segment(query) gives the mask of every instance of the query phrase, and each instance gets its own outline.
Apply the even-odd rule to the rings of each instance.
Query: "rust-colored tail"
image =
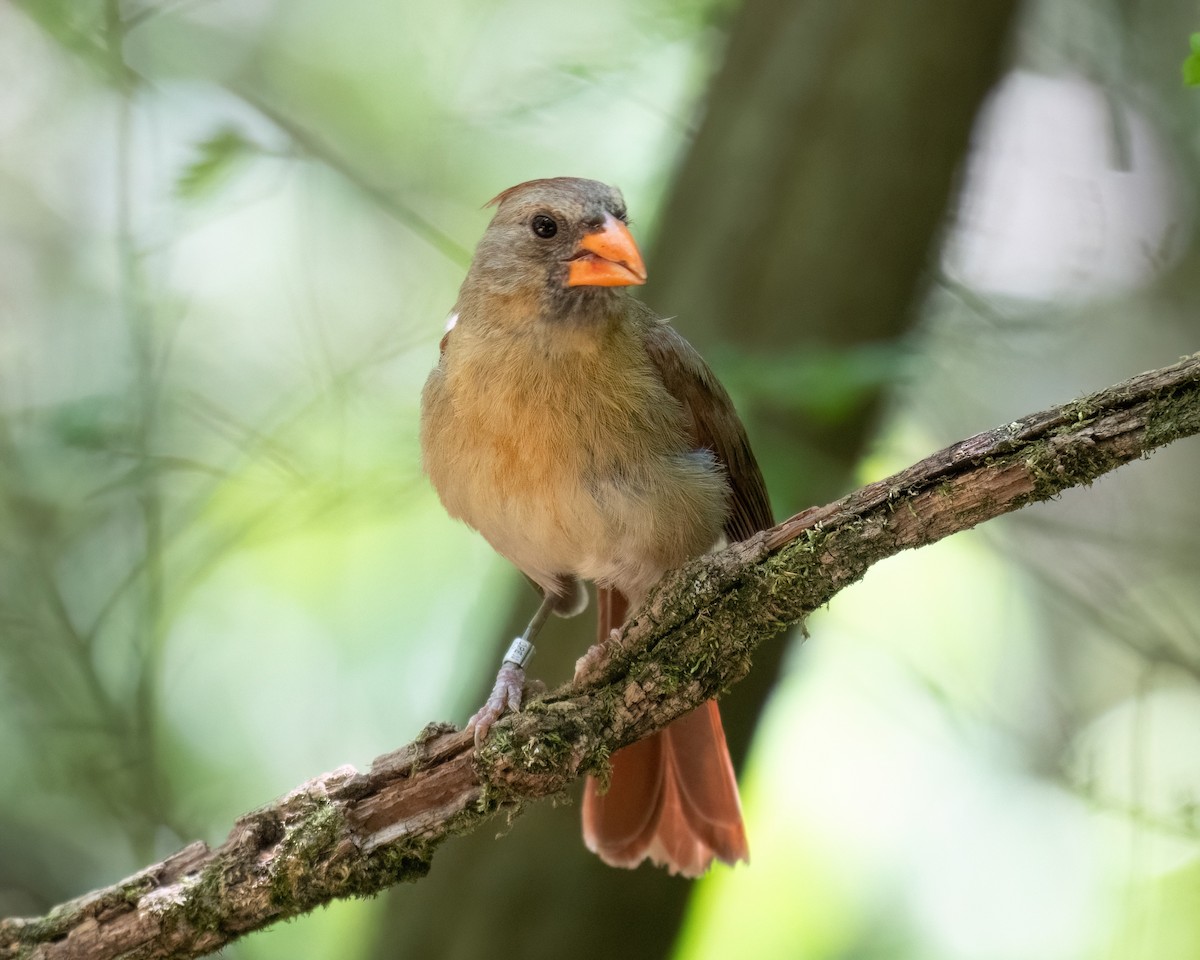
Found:
[[[583,802],[583,832],[586,845],[611,866],[634,868],[646,858],[676,874],[692,877],[702,874],[716,858],[730,864],[749,858],[735,775],[730,759],[716,702],[710,701],[650,737],[614,753],[609,790],[601,795],[597,782],[589,777]],[[602,588],[598,592],[599,637],[606,640],[611,629],[622,624],[628,607],[625,597],[616,591]]]

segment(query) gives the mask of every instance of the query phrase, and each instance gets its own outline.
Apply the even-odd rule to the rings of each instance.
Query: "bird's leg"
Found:
[[[467,729],[474,731],[474,737],[477,747],[485,739],[490,728],[507,710],[515,712],[520,709],[525,681],[525,666],[536,651],[532,640],[536,636],[554,608],[557,597],[547,590],[540,605],[520,638],[514,639],[504,656],[496,677],[492,692],[483,705],[468,721]]]

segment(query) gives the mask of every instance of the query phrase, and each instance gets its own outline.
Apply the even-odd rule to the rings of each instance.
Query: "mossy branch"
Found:
[[[446,725],[430,724],[414,742],[375,761],[367,773],[346,767],[307,782],[283,798],[238,820],[226,841],[214,850],[199,842],[119,883],[60,906],[41,918],[0,920],[0,958],[129,958],[194,957],[217,949],[240,935],[339,898],[372,894],[396,882],[424,877],[436,849],[447,837],[474,830],[503,810],[514,811],[524,802],[558,793],[584,772],[603,773],[610,754],[728,688],[747,673],[755,646],[826,603],[880,559],[923,545],[1092,480],[1179,438],[1200,433],[1200,353],[1173,366],[1139,376],[1098,393],[962,441],[883,481],[869,485],[834,503],[806,511],[747,541],[692,563],[664,582],[625,630],[625,649],[608,663],[602,674],[530,702],[521,713],[502,719],[483,748],[475,751],[471,736]]]

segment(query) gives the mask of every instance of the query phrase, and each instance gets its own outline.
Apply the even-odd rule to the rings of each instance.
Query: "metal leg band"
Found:
[[[502,663],[511,663],[522,668],[531,660],[535,650],[534,644],[522,638],[515,638],[502,659]]]

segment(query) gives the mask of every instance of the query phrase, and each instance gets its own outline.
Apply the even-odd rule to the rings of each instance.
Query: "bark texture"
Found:
[[[376,760],[367,773],[346,767],[309,781],[285,797],[240,819],[225,842],[213,850],[199,842],[111,887],[61,905],[42,918],[0,920],[0,958],[188,958],[213,951],[242,934],[341,897],[369,895],[399,881],[421,879],[441,841],[478,827],[503,812],[516,814],[525,802],[560,793],[584,772],[603,773],[608,756],[738,682],[748,671],[756,645],[826,603],[880,559],[925,544],[1093,480],[1180,437],[1200,433],[1200,353],[1173,366],[1147,373],[1098,393],[971,437],[827,506],[808,510],[723,552],[697,560],[668,578],[625,629],[625,647],[591,683],[556,690],[499,723],[478,752],[470,735],[433,723],[413,742]]]

